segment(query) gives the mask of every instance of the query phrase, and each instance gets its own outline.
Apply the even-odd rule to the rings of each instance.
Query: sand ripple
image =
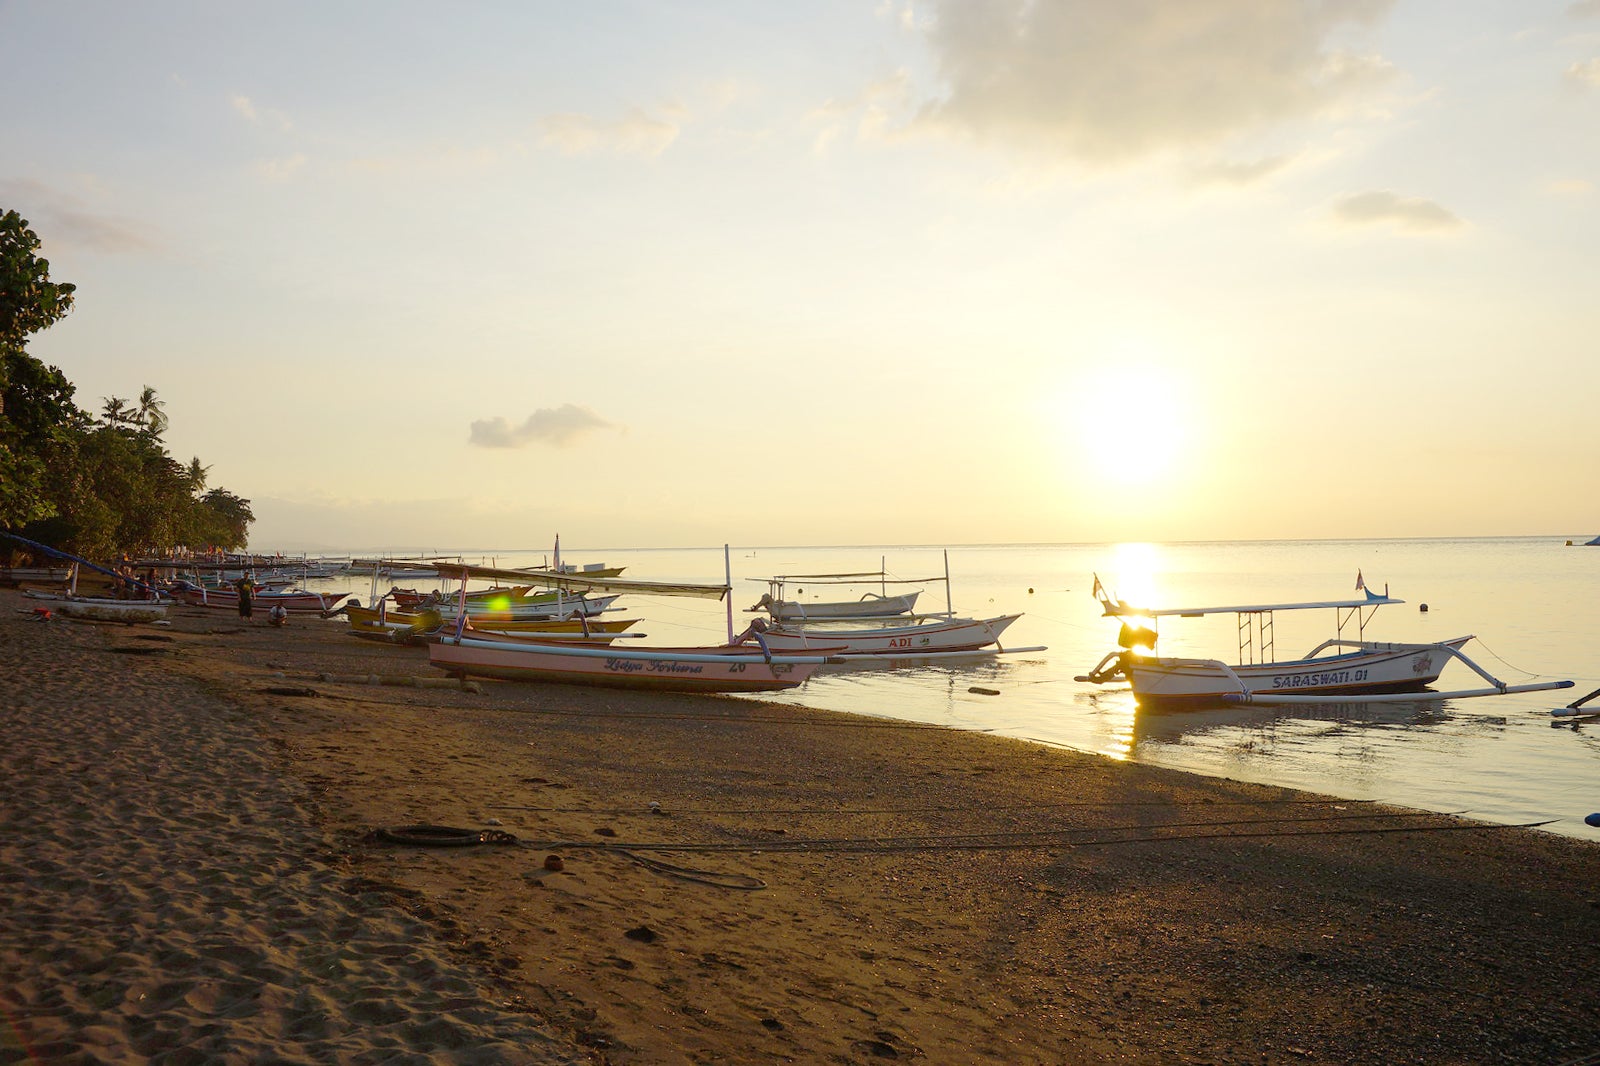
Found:
[[[16,615],[0,621],[0,721],[5,860],[0,866],[0,939],[6,963],[0,1061],[209,1063],[444,1062],[567,1063],[583,1060],[538,1026],[533,1016],[496,1003],[380,891],[346,891],[333,844],[313,828],[302,798],[277,772],[273,756],[242,712],[190,683],[105,651],[106,632],[86,625],[40,624]]]

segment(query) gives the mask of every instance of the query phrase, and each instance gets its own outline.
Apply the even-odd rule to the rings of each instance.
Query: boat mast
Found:
[[[944,581],[946,589],[947,607],[947,615],[954,617],[952,595],[950,586],[948,556],[948,548],[943,550],[944,562]]]
[[[732,588],[731,579],[731,558],[729,546],[726,542],[724,547],[725,563],[725,583],[728,587],[725,595],[727,627],[727,643],[731,645],[734,641],[733,604],[731,592]]]

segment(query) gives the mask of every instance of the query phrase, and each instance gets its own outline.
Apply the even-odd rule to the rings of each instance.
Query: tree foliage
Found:
[[[164,554],[178,547],[242,549],[253,517],[248,501],[218,487],[205,491],[208,470],[196,456],[188,465],[171,458],[162,441],[170,421],[155,388],[145,385],[135,402],[117,396],[104,399],[98,420],[79,408],[73,400],[75,388],[62,372],[25,353],[26,338],[60,320],[72,308],[74,285],[49,281],[49,262],[36,256],[40,241],[16,211],[0,214],[0,527],[93,559]]]

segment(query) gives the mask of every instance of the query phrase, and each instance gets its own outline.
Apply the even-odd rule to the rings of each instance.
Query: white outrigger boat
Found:
[[[1140,704],[1167,705],[1232,703],[1279,704],[1322,702],[1376,702],[1455,699],[1570,688],[1571,680],[1510,685],[1494,677],[1460,651],[1472,635],[1431,643],[1378,642],[1365,640],[1364,629],[1379,606],[1405,602],[1366,590],[1362,599],[1292,603],[1158,609],[1136,607],[1112,598],[1095,577],[1095,593],[1107,617],[1121,619],[1120,650],[1106,655],[1094,669],[1075,680],[1097,684],[1126,681]],[[1195,617],[1223,613],[1236,614],[1239,639],[1238,662],[1231,664],[1213,659],[1159,657],[1149,653],[1156,643],[1155,620],[1164,617]],[[1335,635],[1296,660],[1274,659],[1273,612],[1332,608],[1335,613]],[[1486,687],[1451,691],[1429,689],[1452,659],[1460,662],[1487,683]],[[1345,629],[1354,625],[1355,639],[1345,637]]]
[[[1013,614],[981,619],[924,616],[919,621],[868,628],[840,628],[766,623],[758,618],[747,631],[747,639],[752,640],[759,634],[762,643],[773,651],[800,652],[820,648],[834,649],[832,653],[853,658],[875,657],[913,658],[984,652],[1000,653],[1008,650],[1000,646],[1000,634],[1022,615]],[[1011,651],[1035,651],[1043,648],[1028,648]]]
[[[1002,632],[1023,616],[1019,613],[982,618],[957,617],[951,601],[948,552],[944,554],[944,575],[907,581],[919,585],[943,583],[946,593],[946,611],[923,614],[907,613],[922,589],[902,597],[887,597],[887,583],[902,580],[888,578],[885,570],[871,573],[799,576],[790,575],[768,579],[773,591],[750,611],[767,608],[772,621],[756,619],[738,642],[755,642],[769,650],[797,653],[826,647],[851,660],[897,660],[1043,651],[1043,646],[1007,649],[999,644]],[[888,601],[893,609],[883,613],[831,613],[840,608],[857,609],[857,601],[819,605],[826,609],[819,615],[816,604],[782,601],[795,610],[781,610],[772,595],[781,595],[784,581],[804,580],[814,583],[849,583],[862,578],[882,582],[883,593],[865,596],[859,604],[880,606]],[[905,600],[905,610],[900,610],[898,600]]]
[[[143,600],[80,596],[67,593],[42,592],[27,588],[25,595],[46,605],[46,609],[54,611],[64,616],[81,620],[126,623],[164,622],[168,617],[171,600]]]
[[[890,595],[888,584],[927,584],[941,579],[891,579],[881,567],[879,571],[869,572],[804,575],[780,575],[758,580],[768,584],[768,590],[747,612],[766,610],[772,621],[778,623],[816,621],[860,621],[904,616],[913,611],[921,589]],[[868,591],[855,600],[807,601],[786,598],[788,585],[799,582],[827,586],[858,586],[869,583],[879,584],[879,591]]]

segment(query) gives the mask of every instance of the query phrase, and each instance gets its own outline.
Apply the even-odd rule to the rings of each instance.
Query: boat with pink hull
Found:
[[[285,610],[297,613],[326,612],[335,608],[348,597],[349,593],[327,594],[304,591],[277,591],[265,590],[253,593],[251,600],[253,610],[269,611],[275,606],[282,606]],[[213,589],[196,586],[191,583],[182,582],[170,592],[178,601],[191,606],[237,609],[239,605],[239,593],[233,589]]]
[[[746,645],[676,648],[659,647],[618,649],[610,646],[564,645],[522,638],[496,639],[446,635],[429,645],[430,664],[452,675],[485,677],[516,681],[541,681],[669,691],[715,693],[768,692],[798,687],[824,663],[842,661],[820,650],[805,655],[768,654]]]

